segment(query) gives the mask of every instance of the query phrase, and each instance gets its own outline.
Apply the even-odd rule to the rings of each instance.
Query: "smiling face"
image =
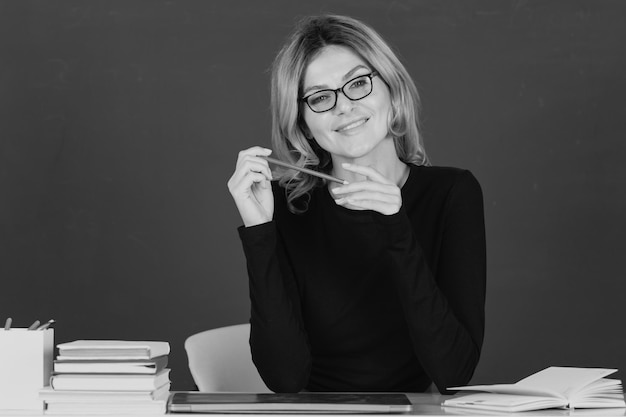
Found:
[[[388,122],[391,109],[390,93],[387,86],[378,75],[372,79],[373,86],[371,94],[357,101],[350,100],[341,92],[337,92],[337,101],[334,109],[321,113],[315,113],[306,104],[302,107],[304,120],[311,134],[322,148],[330,153],[334,160],[353,161],[363,158],[375,159],[379,152],[384,153],[395,147],[389,135]],[[309,64],[304,74],[302,97],[307,96],[320,90],[341,88],[348,81],[360,76],[369,74],[374,70],[362,58],[347,47],[332,45],[325,47]]]

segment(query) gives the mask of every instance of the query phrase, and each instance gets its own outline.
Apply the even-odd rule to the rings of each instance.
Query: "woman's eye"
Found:
[[[361,88],[366,85],[366,79],[364,78],[360,78],[358,79],[353,81],[351,85],[350,84],[350,88]]]
[[[322,103],[322,102],[330,99],[330,95],[326,93],[319,93],[321,94],[314,95],[309,98],[309,103],[313,105]]]

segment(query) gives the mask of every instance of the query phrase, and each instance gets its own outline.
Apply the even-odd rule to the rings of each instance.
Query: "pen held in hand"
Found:
[[[295,170],[314,176],[345,185],[347,185],[348,181],[331,176],[317,171],[306,168],[301,167],[294,165],[266,156],[261,155],[260,157],[275,165],[281,166],[287,168]]]

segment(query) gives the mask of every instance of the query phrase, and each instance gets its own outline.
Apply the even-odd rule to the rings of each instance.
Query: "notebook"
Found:
[[[213,393],[191,392],[176,392],[170,398],[169,411],[173,413],[304,413],[401,413],[411,411],[411,403],[405,394],[395,393],[296,393],[284,394],[264,393],[260,394],[248,393]]]

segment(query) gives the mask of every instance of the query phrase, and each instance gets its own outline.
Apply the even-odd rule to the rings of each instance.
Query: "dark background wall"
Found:
[[[328,12],[348,14],[370,23],[396,48],[418,85],[424,102],[422,117],[427,148],[434,164],[471,168],[484,188],[488,242],[488,281],[487,330],[483,357],[473,382],[511,382],[551,364],[626,368],[626,335],[624,331],[626,171],[626,3],[621,1],[428,1],[351,0],[306,2],[241,0],[207,1],[15,1],[0,1],[0,320],[12,315],[16,326],[56,318],[56,343],[83,338],[153,339],[170,341],[173,389],[193,389],[183,345],[185,337],[200,330],[248,321],[249,309],[245,263],[235,228],[241,223],[226,186],[239,150],[255,144],[269,146],[269,65],[298,16]]]

